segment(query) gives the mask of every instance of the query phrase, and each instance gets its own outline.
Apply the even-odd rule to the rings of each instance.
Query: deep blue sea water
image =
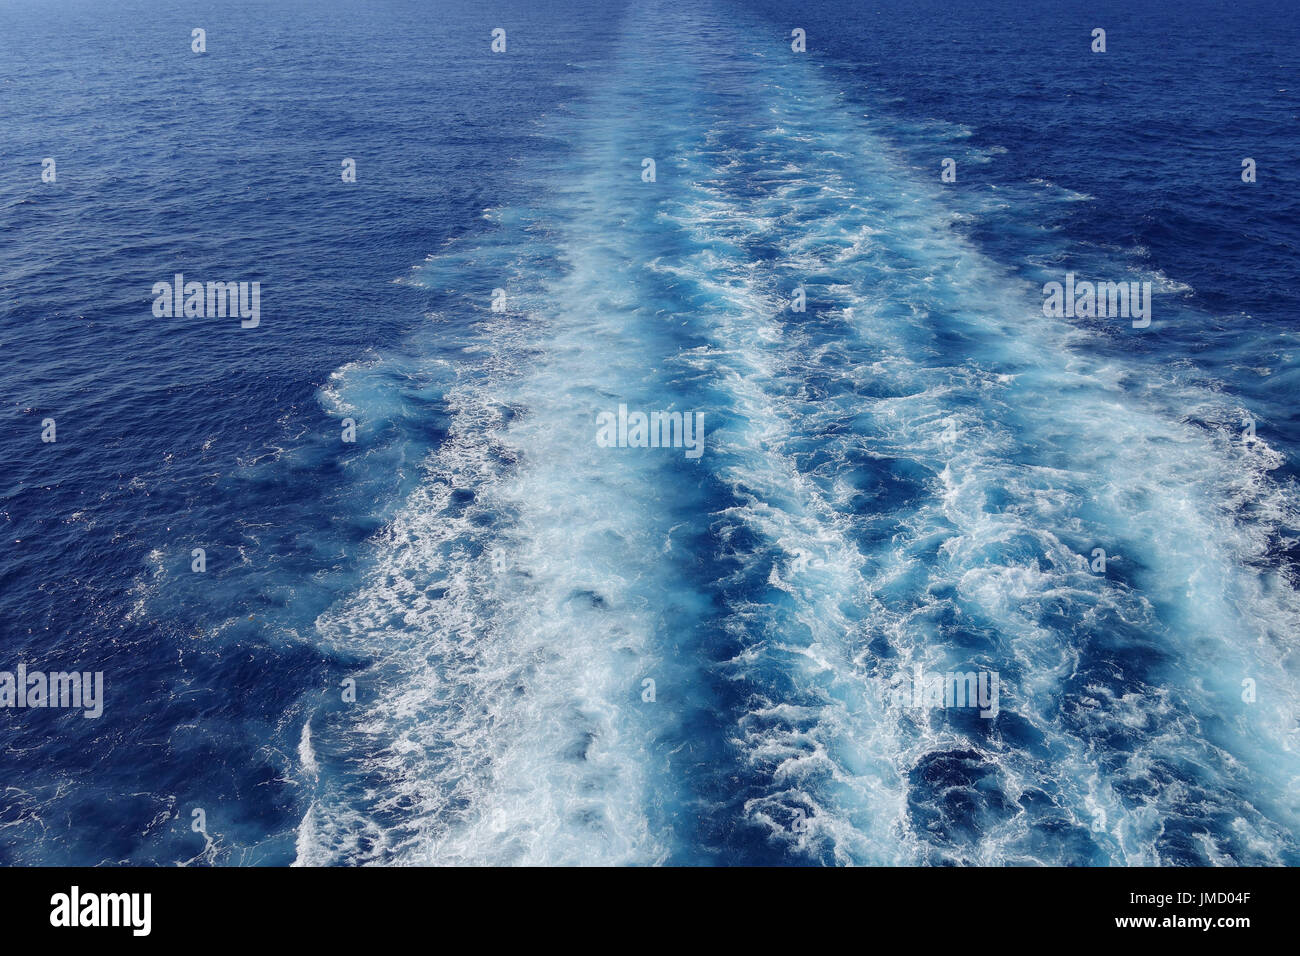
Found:
[[[1001,2],[524,2],[0,3],[0,668],[104,671],[104,716],[12,707],[0,715],[0,863],[1300,864],[1297,327],[1300,233],[1300,14],[1286,4]],[[1153,284],[1152,322],[1044,316],[1042,285],[1065,276]],[[261,282],[261,321],[154,316],[152,286],[180,272],[193,279]],[[706,450],[602,448],[595,418],[619,406],[704,413]],[[1000,713],[906,707],[892,690],[915,667],[1000,674]]]

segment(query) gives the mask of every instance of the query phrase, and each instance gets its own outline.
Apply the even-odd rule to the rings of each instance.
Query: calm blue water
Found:
[[[0,0],[0,542],[0,667],[105,672],[104,716],[40,708],[0,713],[0,863],[1300,864],[1300,782],[1296,292],[1300,273],[1300,18],[1285,5],[1012,3],[532,2],[214,4]],[[1042,285],[1065,276],[1153,284],[1152,321],[1044,317]],[[619,407],[704,413],[705,452],[599,447],[595,416]],[[153,316],[153,283],[187,279],[261,282],[261,321]],[[915,668],[998,673],[1000,713],[908,707],[891,690]],[[1107,53],[1089,52],[1092,28],[1107,30]],[[490,52],[492,28],[507,29],[507,52]],[[206,29],[207,53],[190,52],[192,28]]]

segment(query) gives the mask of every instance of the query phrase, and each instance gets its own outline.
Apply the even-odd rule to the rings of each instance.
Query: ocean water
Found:
[[[871,3],[684,2],[168,3],[0,2],[0,401],[0,667],[104,672],[104,715],[13,707],[0,716],[0,864],[844,864],[1293,865],[1300,864],[1296,301],[1300,239],[1300,18],[1284,4]],[[1151,283],[1151,322],[1044,315],[1044,283],[1078,278]],[[153,284],[187,279],[261,282],[261,321],[155,316]],[[620,408],[703,414],[704,449],[601,447],[597,418]],[[897,691],[917,671],[998,674],[998,713],[916,706]]]

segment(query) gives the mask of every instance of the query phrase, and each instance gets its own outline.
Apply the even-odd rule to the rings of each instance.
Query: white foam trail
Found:
[[[663,801],[645,750],[671,712],[641,701],[645,674],[671,688],[677,666],[658,645],[665,618],[696,613],[663,553],[671,546],[675,510],[655,493],[656,460],[595,446],[594,412],[643,392],[655,374],[644,364],[635,303],[609,279],[627,268],[621,254],[593,244],[578,224],[563,250],[569,272],[548,281],[541,296],[514,296],[510,315],[485,319],[480,340],[491,343],[491,356],[450,389],[451,434],[426,465],[427,475],[392,521],[365,589],[317,623],[322,636],[333,648],[372,656],[377,664],[358,680],[365,706],[347,750],[368,755],[360,768],[370,782],[345,784],[320,799],[310,822],[311,860],[486,863],[654,863],[667,857],[665,835],[651,831],[650,808]],[[576,194],[577,224],[599,193]],[[557,313],[548,303],[570,303]]]
[[[318,622],[326,644],[373,658],[349,744],[357,765],[318,797],[299,837],[302,862],[645,863],[673,859],[691,832],[664,814],[702,781],[675,779],[682,707],[641,704],[640,678],[653,674],[685,695],[710,671],[689,634],[711,614],[704,594],[729,582],[693,582],[670,557],[683,523],[702,520],[699,501],[668,499],[677,464],[595,447],[592,413],[628,401],[662,408],[707,386],[721,409],[704,462],[738,502],[706,517],[719,536],[748,531],[758,543],[735,554],[736,583],[763,561],[774,600],[731,599],[717,623],[742,650],[717,672],[754,693],[728,733],[727,750],[747,781],[741,815],[775,845],[828,862],[920,862],[938,853],[978,863],[1026,862],[1073,850],[1044,844],[1032,813],[994,813],[968,842],[939,844],[912,819],[913,778],[928,754],[976,747],[1011,802],[1044,792],[1066,829],[1083,834],[1116,863],[1160,862],[1161,826],[1187,811],[1188,791],[1159,783],[1161,760],[1200,766],[1210,789],[1260,793],[1261,808],[1223,803],[1238,839],[1264,862],[1297,823],[1284,791],[1299,776],[1294,720],[1295,591],[1268,565],[1269,544],[1294,517],[1294,495],[1267,480],[1277,460],[1192,421],[1228,421],[1238,410],[1182,373],[1095,356],[1086,332],[1042,316],[1036,295],[954,232],[938,187],[911,178],[874,121],[845,116],[834,92],[799,61],[720,63],[712,43],[727,25],[707,18],[665,38],[650,10],[630,13],[625,51],[573,124],[583,162],[550,181],[545,218],[497,212],[520,246],[482,252],[522,265],[538,242],[550,243],[565,272],[537,278],[518,264],[511,315],[485,319],[450,392],[452,432],[387,530],[366,588]],[[1004,703],[1036,748],[993,734],[978,739],[929,713],[904,712],[890,700],[890,678],[918,663],[933,671],[978,659],[1004,671]],[[1074,687],[1084,642],[1113,626],[1167,653],[1136,691],[1116,693],[1120,679]],[[1123,576],[1093,576],[1077,562],[1082,543],[1105,545]],[[1262,705],[1249,712],[1231,707],[1239,674],[1260,680]],[[781,312],[796,278],[820,301],[808,316]],[[634,194],[637,160],[651,150],[660,156],[659,181]],[[911,495],[859,483],[873,461]],[[656,103],[657,126],[647,132],[633,107],[634,98]],[[1068,608],[1087,633],[1064,631],[1056,607]],[[1204,854],[1219,860],[1227,849],[1207,834]],[[492,571],[491,548],[508,554],[508,571]],[[1110,725],[1127,732],[1127,744],[1107,745]]]
[[[1015,706],[1058,746],[1057,765],[1046,771],[1062,804],[1095,831],[1101,803],[1114,857],[1129,863],[1153,862],[1152,840],[1186,796],[1176,787],[1155,787],[1143,812],[1124,805],[1111,785],[1153,782],[1147,748],[1207,768],[1208,787],[1233,785],[1271,802],[1272,820],[1247,805],[1232,826],[1254,847],[1276,846],[1297,823],[1284,791],[1298,771],[1290,638],[1300,617],[1295,591],[1267,561],[1270,542],[1295,524],[1295,494],[1266,479],[1279,462],[1262,447],[1247,454],[1234,442],[1240,411],[1175,374],[1089,357],[1088,334],[1036,315],[1037,300],[944,226],[933,191],[882,168],[869,133],[837,125],[822,138],[832,152],[856,156],[851,168],[809,165],[804,175],[823,190],[810,202],[798,199],[799,182],[782,186],[770,202],[749,203],[746,213],[761,218],[783,208],[800,226],[783,259],[793,273],[854,276],[843,314],[883,356],[872,369],[897,396],[862,403],[858,414],[875,431],[873,451],[939,469],[936,491],[908,520],[911,530],[876,556],[881,572],[867,587],[879,592],[903,574],[922,573],[928,594],[949,585],[1009,637],[1022,678]],[[1161,684],[1116,702],[1101,692],[1091,703],[1093,725],[1114,719],[1138,728],[1127,765],[1102,771],[1094,748],[1099,726],[1081,740],[1050,715],[1077,660],[1070,637],[1040,623],[1043,609],[1062,601],[1130,622],[1167,646],[1174,659]],[[1120,554],[1139,555],[1146,566],[1141,593],[1082,572],[1062,533],[1086,536]],[[827,125],[822,100],[802,82],[777,121],[789,132]],[[968,351],[954,362],[928,341],[927,312],[945,306]],[[1013,817],[1004,833],[989,834],[972,855],[981,862],[1003,862],[1025,851]],[[877,626],[900,631],[898,645],[932,666],[932,636],[886,614]],[[1245,711],[1238,700],[1239,678],[1268,673],[1274,710]],[[960,745],[961,739],[932,731],[921,736],[912,754]],[[1003,760],[1012,793],[1035,785],[1027,769]],[[996,552],[1006,542],[1026,545],[1039,556],[1009,562]],[[1237,725],[1231,733],[1209,732],[1204,721],[1222,714]],[[890,224],[885,241],[845,239],[872,234],[872,224],[881,217]],[[1197,418],[1222,423],[1214,432],[1188,423]],[[899,315],[898,303],[913,307],[915,319]],[[950,442],[942,434],[952,420],[958,424]],[[1276,850],[1262,853],[1261,862],[1277,862]],[[873,195],[880,183],[888,183],[888,196]]]
[[[1208,434],[1187,422],[1190,408],[1223,420],[1241,413],[1180,378],[1088,356],[1087,333],[1040,317],[1039,300],[952,232],[935,193],[878,158],[889,153],[867,128],[827,121],[832,97],[792,66],[773,92],[774,129],[744,157],[776,186],[765,196],[736,200],[708,184],[720,171],[709,143],[678,158],[693,186],[666,214],[697,240],[701,251],[660,268],[708,287],[723,306],[695,320],[713,326],[715,347],[699,351],[700,368],[725,383],[740,420],[733,447],[763,452],[738,456],[732,479],[751,499],[736,519],[797,554],[831,541],[821,595],[804,595],[794,620],[842,662],[848,627],[835,608],[919,571],[927,593],[949,586],[1009,638],[1018,707],[1059,752],[1048,784],[1062,811],[1124,863],[1159,861],[1151,846],[1168,814],[1181,812],[1188,796],[1177,787],[1156,787],[1140,809],[1114,791],[1114,784],[1146,786],[1155,779],[1145,748],[1207,768],[1207,786],[1259,792],[1271,809],[1225,806],[1244,841],[1256,849],[1275,846],[1296,823],[1284,793],[1296,774],[1295,697],[1287,666],[1298,608],[1294,589],[1267,562],[1269,541],[1295,522],[1294,495],[1265,478],[1279,462],[1260,447],[1247,458],[1231,445],[1232,428]],[[777,289],[740,250],[753,234],[780,246],[779,264],[789,275],[848,277],[818,281],[845,303],[843,317],[881,357],[869,370],[899,395],[858,403],[857,417],[871,422],[873,453],[893,455],[937,472],[932,497],[906,519],[912,530],[871,558],[877,574],[861,579],[864,558],[847,541],[845,516],[818,512],[818,491],[789,468],[781,449],[805,436],[816,420],[850,410],[829,401],[808,416],[786,411],[808,370],[857,398],[859,373],[801,360],[802,341],[783,346],[790,330],[762,320],[778,311]],[[879,685],[865,693],[841,690],[815,714],[793,707],[780,729],[741,739],[775,782],[772,793],[746,808],[802,846],[810,833],[764,815],[773,801],[798,806],[831,832],[835,858],[891,860],[882,837],[901,821],[895,783],[926,752],[969,745],[965,736],[923,723],[913,744],[884,759],[897,744],[870,702],[886,695]],[[1168,682],[1116,700],[1102,687],[1080,704],[1093,709],[1085,727],[1052,713],[1078,657],[1069,637],[1039,623],[1043,610],[1064,599],[1085,614],[1112,615],[1171,643],[1172,663],[1157,676]],[[933,640],[925,618],[951,601],[926,598],[923,615],[876,606],[870,628],[888,633],[903,654],[898,666],[919,662],[932,669],[959,662]],[[1152,565],[1142,595],[1083,572],[1061,533],[1089,534]],[[1033,858],[1024,821],[1016,814],[965,854],[983,863]],[[1205,718],[1236,710],[1239,677],[1267,673],[1275,704],[1239,718],[1232,734],[1210,733]],[[1102,767],[1094,748],[1110,718],[1136,729],[1126,765]],[[956,316],[942,320],[963,337],[971,356],[952,365],[934,345],[926,321],[935,304]],[[844,798],[836,805],[781,786],[811,764],[843,786],[823,788]],[[1013,797],[1042,782],[995,746],[991,753]],[[1002,545],[1029,546],[1033,556],[1009,563],[996,552]],[[1282,772],[1269,781],[1269,748],[1288,754]],[[1158,617],[1152,605],[1166,603],[1195,611]],[[868,814],[858,802],[870,782],[878,785]],[[866,774],[846,755],[872,751]],[[989,508],[991,491],[1012,498],[1013,506]],[[1216,668],[1205,670],[1197,643],[1212,653]],[[1017,415],[1013,402],[1054,415]],[[749,628],[751,615],[738,608],[736,628]],[[739,149],[732,146],[723,168],[735,168]],[[798,145],[814,138],[821,148],[810,154]],[[1278,862],[1275,850],[1261,850],[1261,862]],[[756,716],[782,713],[771,701]],[[772,584],[788,590],[774,565]]]

